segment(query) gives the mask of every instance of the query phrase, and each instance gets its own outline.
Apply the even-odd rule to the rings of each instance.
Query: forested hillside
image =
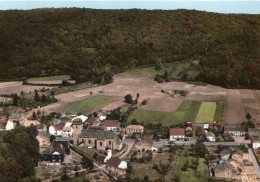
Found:
[[[29,77],[60,74],[69,74],[79,82],[90,80],[97,82],[109,82],[113,73],[118,73],[130,68],[152,65],[161,61],[162,63],[186,60],[200,60],[201,70],[197,80],[227,87],[242,88],[260,88],[260,15],[250,15],[220,14],[187,10],[164,11],[160,10],[97,10],[73,8],[69,9],[41,9],[26,11],[0,11],[0,80],[25,79]]]

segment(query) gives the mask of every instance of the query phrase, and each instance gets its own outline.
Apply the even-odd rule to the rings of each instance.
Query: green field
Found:
[[[216,104],[217,106],[216,102],[202,102],[202,103],[200,107],[197,115],[195,121],[197,123],[209,122],[214,120],[215,113],[216,109]]]
[[[26,81],[47,81],[60,80],[64,80],[71,79],[70,75],[58,75],[54,76],[42,77],[36,77],[30,78]]]
[[[131,113],[130,117],[127,119],[130,121],[134,119],[141,123],[142,122],[156,123],[160,123],[161,122],[164,126],[168,126],[172,124],[173,123],[172,119],[174,115],[174,112],[168,112],[158,111],[140,110],[135,110],[135,111]]]
[[[178,124],[183,123],[186,121],[189,121],[194,122],[199,109],[201,105],[201,102],[189,101],[184,101],[179,107],[175,113],[173,118],[174,122],[174,124]]]
[[[220,121],[225,122],[226,110],[226,103],[220,102],[218,103],[217,104],[215,115],[214,118],[215,121]]]
[[[96,153],[97,153],[100,151],[94,148],[80,147],[77,148],[81,150],[82,150],[82,151],[87,153],[91,155],[92,156]]]
[[[136,118],[138,122],[161,123],[160,122],[165,126],[176,125],[184,123],[186,121],[194,121],[197,113],[200,107],[201,102],[185,101],[184,101],[177,110],[176,112],[169,112],[157,111],[141,110],[137,110],[132,113],[129,118],[130,121]]]
[[[90,112],[96,108],[104,104],[112,101],[113,99],[114,98],[110,96],[98,95],[76,102],[72,103],[68,105],[61,109],[62,112],[67,113],[71,113],[75,114],[80,113],[85,114]]]
[[[168,63],[164,64],[161,70],[155,70],[154,66],[151,67],[139,68],[126,71],[129,73],[148,73],[150,76],[155,77],[156,74],[163,75],[166,70],[167,70],[169,77],[168,75],[168,79],[173,80],[182,80],[182,75],[183,73],[187,74],[187,80],[191,80],[190,81],[194,80],[197,75],[199,74],[199,70],[198,65],[192,64],[191,65],[191,61],[176,61],[178,62]]]
[[[185,182],[189,181],[194,182],[207,182],[208,180],[208,167],[206,163],[204,158],[198,158],[198,164],[195,170],[190,167],[187,168],[187,171],[183,171],[182,169],[185,163],[187,163],[189,167],[192,163],[192,160],[196,160],[197,158],[189,156],[189,152],[187,148],[184,149],[179,151],[178,154],[177,160],[174,169],[174,175],[173,179],[178,177],[180,182]],[[184,154],[186,153],[187,155],[185,156]]]

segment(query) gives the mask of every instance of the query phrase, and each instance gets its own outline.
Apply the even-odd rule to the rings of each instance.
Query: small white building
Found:
[[[63,136],[63,130],[65,126],[65,124],[64,123],[60,123],[60,124],[53,125],[49,127],[49,133],[52,135],[59,136]]]
[[[14,129],[15,125],[13,121],[9,120],[8,121],[6,125],[6,130],[10,130]]]
[[[211,132],[207,132],[206,134],[205,132],[205,135],[208,141],[211,142],[215,142],[216,140],[215,134]]]
[[[260,146],[260,136],[253,136],[252,138],[251,136],[251,141],[253,149],[258,149]]]
[[[88,117],[84,115],[80,115],[75,117],[72,119],[72,123],[75,119],[81,119],[83,123],[88,119]]]

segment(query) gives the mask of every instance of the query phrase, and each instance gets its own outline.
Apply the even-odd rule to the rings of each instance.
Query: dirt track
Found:
[[[112,96],[114,97],[114,101],[98,108],[99,109],[108,110],[116,108],[125,104],[123,101],[126,94],[131,94],[135,100],[137,92],[140,94],[139,103],[145,99],[149,102],[144,106],[138,106],[142,109],[164,111],[175,111],[179,106],[183,100],[202,101],[220,101],[227,102],[227,108],[226,123],[240,123],[245,120],[246,113],[248,112],[252,115],[252,119],[256,122],[260,122],[260,90],[255,90],[227,89],[217,86],[209,85],[205,86],[201,86],[190,84],[183,82],[167,82],[160,84],[156,82],[149,76],[145,74],[130,74],[122,73],[114,76],[114,80],[111,84],[95,87],[80,90],[56,95],[56,97],[60,101],[51,105],[41,108],[48,112],[54,111],[70,103],[90,97],[90,92],[93,92],[93,95],[98,94],[102,94]],[[23,89],[24,91],[29,90],[33,90],[38,87],[32,86],[27,86],[21,85],[21,82],[8,82],[4,83],[0,83],[0,94],[13,90],[19,92]],[[185,97],[178,96],[172,97],[167,94],[161,92],[162,89],[166,91],[179,90],[186,90],[190,93]]]

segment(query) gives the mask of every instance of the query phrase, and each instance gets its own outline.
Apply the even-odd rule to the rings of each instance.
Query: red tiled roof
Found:
[[[87,130],[104,130],[104,126],[88,126]]]
[[[201,127],[198,127],[196,130],[197,134],[205,134],[205,129]]]
[[[93,124],[96,120],[97,122],[97,117],[90,117],[85,121],[87,122],[91,124]]]
[[[149,138],[145,136],[144,135],[141,139],[141,141],[147,143],[151,145],[153,145],[153,140],[152,140]],[[138,141],[137,140],[137,142],[138,142]]]
[[[223,135],[224,137],[230,135],[230,133],[229,132],[225,132]]]
[[[36,125],[36,128],[39,129],[44,129],[44,124],[40,124]]]
[[[53,125],[53,126],[55,129],[56,130],[63,130],[63,129],[65,125],[64,123],[60,123],[60,124]]]
[[[117,120],[108,120],[104,121],[104,126],[107,127],[119,127],[120,125],[119,121]]]
[[[111,157],[107,162],[107,164],[117,167],[119,166],[119,165],[122,161],[120,158],[116,157]]]
[[[183,128],[172,128],[174,129],[170,129],[170,136],[179,136],[183,135],[184,136],[185,135],[184,130]]]
[[[98,153],[96,157],[97,160],[100,161],[104,162],[104,160],[106,157],[106,155]]]

